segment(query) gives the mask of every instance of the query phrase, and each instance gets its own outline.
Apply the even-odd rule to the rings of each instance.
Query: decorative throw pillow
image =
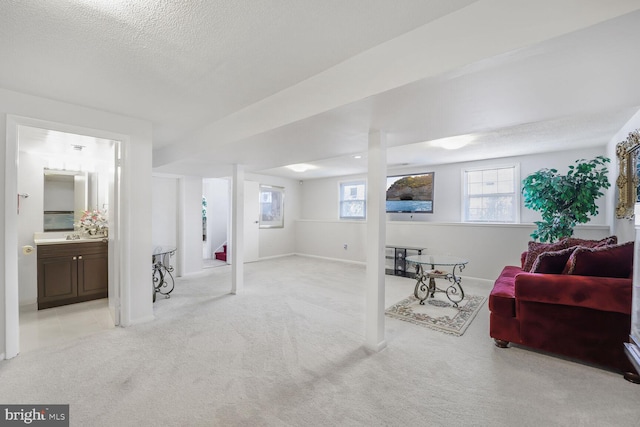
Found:
[[[534,273],[555,274],[561,274],[563,271],[570,257],[578,246],[575,246],[557,251],[544,252],[539,255],[538,256],[533,265],[530,272]]]
[[[600,240],[589,240],[570,237],[563,239],[566,243],[567,247],[576,246],[580,246],[590,248],[598,247],[617,244],[617,236],[613,235]]]
[[[589,276],[625,278],[631,277],[633,268],[634,242],[632,241],[622,244],[605,246],[593,248],[578,247],[574,251],[567,262],[565,270],[567,274]]]
[[[530,272],[533,265],[539,255],[544,252],[555,251],[567,248],[567,242],[561,241],[554,243],[543,243],[531,241],[528,244],[528,249],[523,266],[523,271]]]

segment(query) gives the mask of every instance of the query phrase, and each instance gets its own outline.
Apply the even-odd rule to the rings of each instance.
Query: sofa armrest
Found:
[[[584,307],[602,311],[617,312],[624,314],[631,314],[632,288],[632,280],[627,278],[614,278],[557,274],[522,273],[515,276],[515,295],[516,301],[526,301],[562,305]]]

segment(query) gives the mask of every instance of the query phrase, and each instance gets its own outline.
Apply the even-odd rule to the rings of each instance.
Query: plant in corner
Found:
[[[595,201],[604,194],[600,190],[611,187],[607,177],[606,163],[611,162],[607,157],[598,156],[592,160],[576,160],[576,165],[570,165],[567,175],[560,175],[556,169],[542,169],[526,177],[523,181],[522,191],[524,198],[524,206],[542,213],[542,221],[535,221],[537,228],[531,235],[532,239],[544,242],[552,242],[572,235],[574,227],[578,224],[588,222],[591,216],[598,215],[598,207]]]

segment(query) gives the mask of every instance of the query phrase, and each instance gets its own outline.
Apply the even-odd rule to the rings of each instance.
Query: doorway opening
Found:
[[[202,219],[203,225],[202,246],[203,268],[212,268],[227,265],[230,259],[229,248],[229,236],[230,188],[230,180],[225,178],[207,178],[203,180]]]
[[[21,351],[27,351],[117,326],[120,322],[120,235],[119,231],[120,173],[119,163],[121,146],[120,139],[111,139],[103,132],[25,118],[8,117],[6,178],[9,182],[5,189],[8,201],[13,182],[17,191],[17,210],[7,205],[5,228],[7,254],[13,252],[18,257],[6,257],[7,277],[16,278],[5,282],[9,298],[5,300],[6,320],[6,358],[14,357]],[[100,238],[108,246],[107,261],[101,272],[108,272],[108,289],[93,298],[85,293],[79,303],[38,310],[39,291],[38,282],[37,242],[53,239],[55,243],[67,236],[78,237],[81,233],[76,224],[86,210],[102,212],[108,219],[108,231]],[[66,175],[80,177],[66,194]],[[73,207],[54,208],[66,200],[72,203]],[[51,174],[62,177],[58,181]]]
[[[231,178],[208,178],[203,180],[203,229],[203,243],[202,247],[203,269],[231,264],[230,238],[231,234]],[[244,199],[243,237],[244,241],[243,258],[244,263],[259,261],[259,183],[254,181],[244,181],[243,187]],[[205,211],[207,216],[204,222]],[[206,200],[206,211],[204,204]]]

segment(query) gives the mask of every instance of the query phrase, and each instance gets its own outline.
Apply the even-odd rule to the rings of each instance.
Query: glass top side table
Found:
[[[424,255],[412,256],[405,258],[409,262],[417,265],[417,280],[414,292],[415,297],[420,300],[420,304],[424,306],[424,302],[430,295],[433,299],[435,292],[444,292],[449,300],[457,307],[459,302],[464,299],[464,291],[461,285],[461,277],[456,274],[456,270],[460,273],[465,267],[469,260],[463,258],[445,255],[434,255],[426,254]],[[437,288],[435,279],[443,279],[449,281],[449,286],[445,289]],[[451,272],[436,269],[437,266],[447,267],[451,267]]]

